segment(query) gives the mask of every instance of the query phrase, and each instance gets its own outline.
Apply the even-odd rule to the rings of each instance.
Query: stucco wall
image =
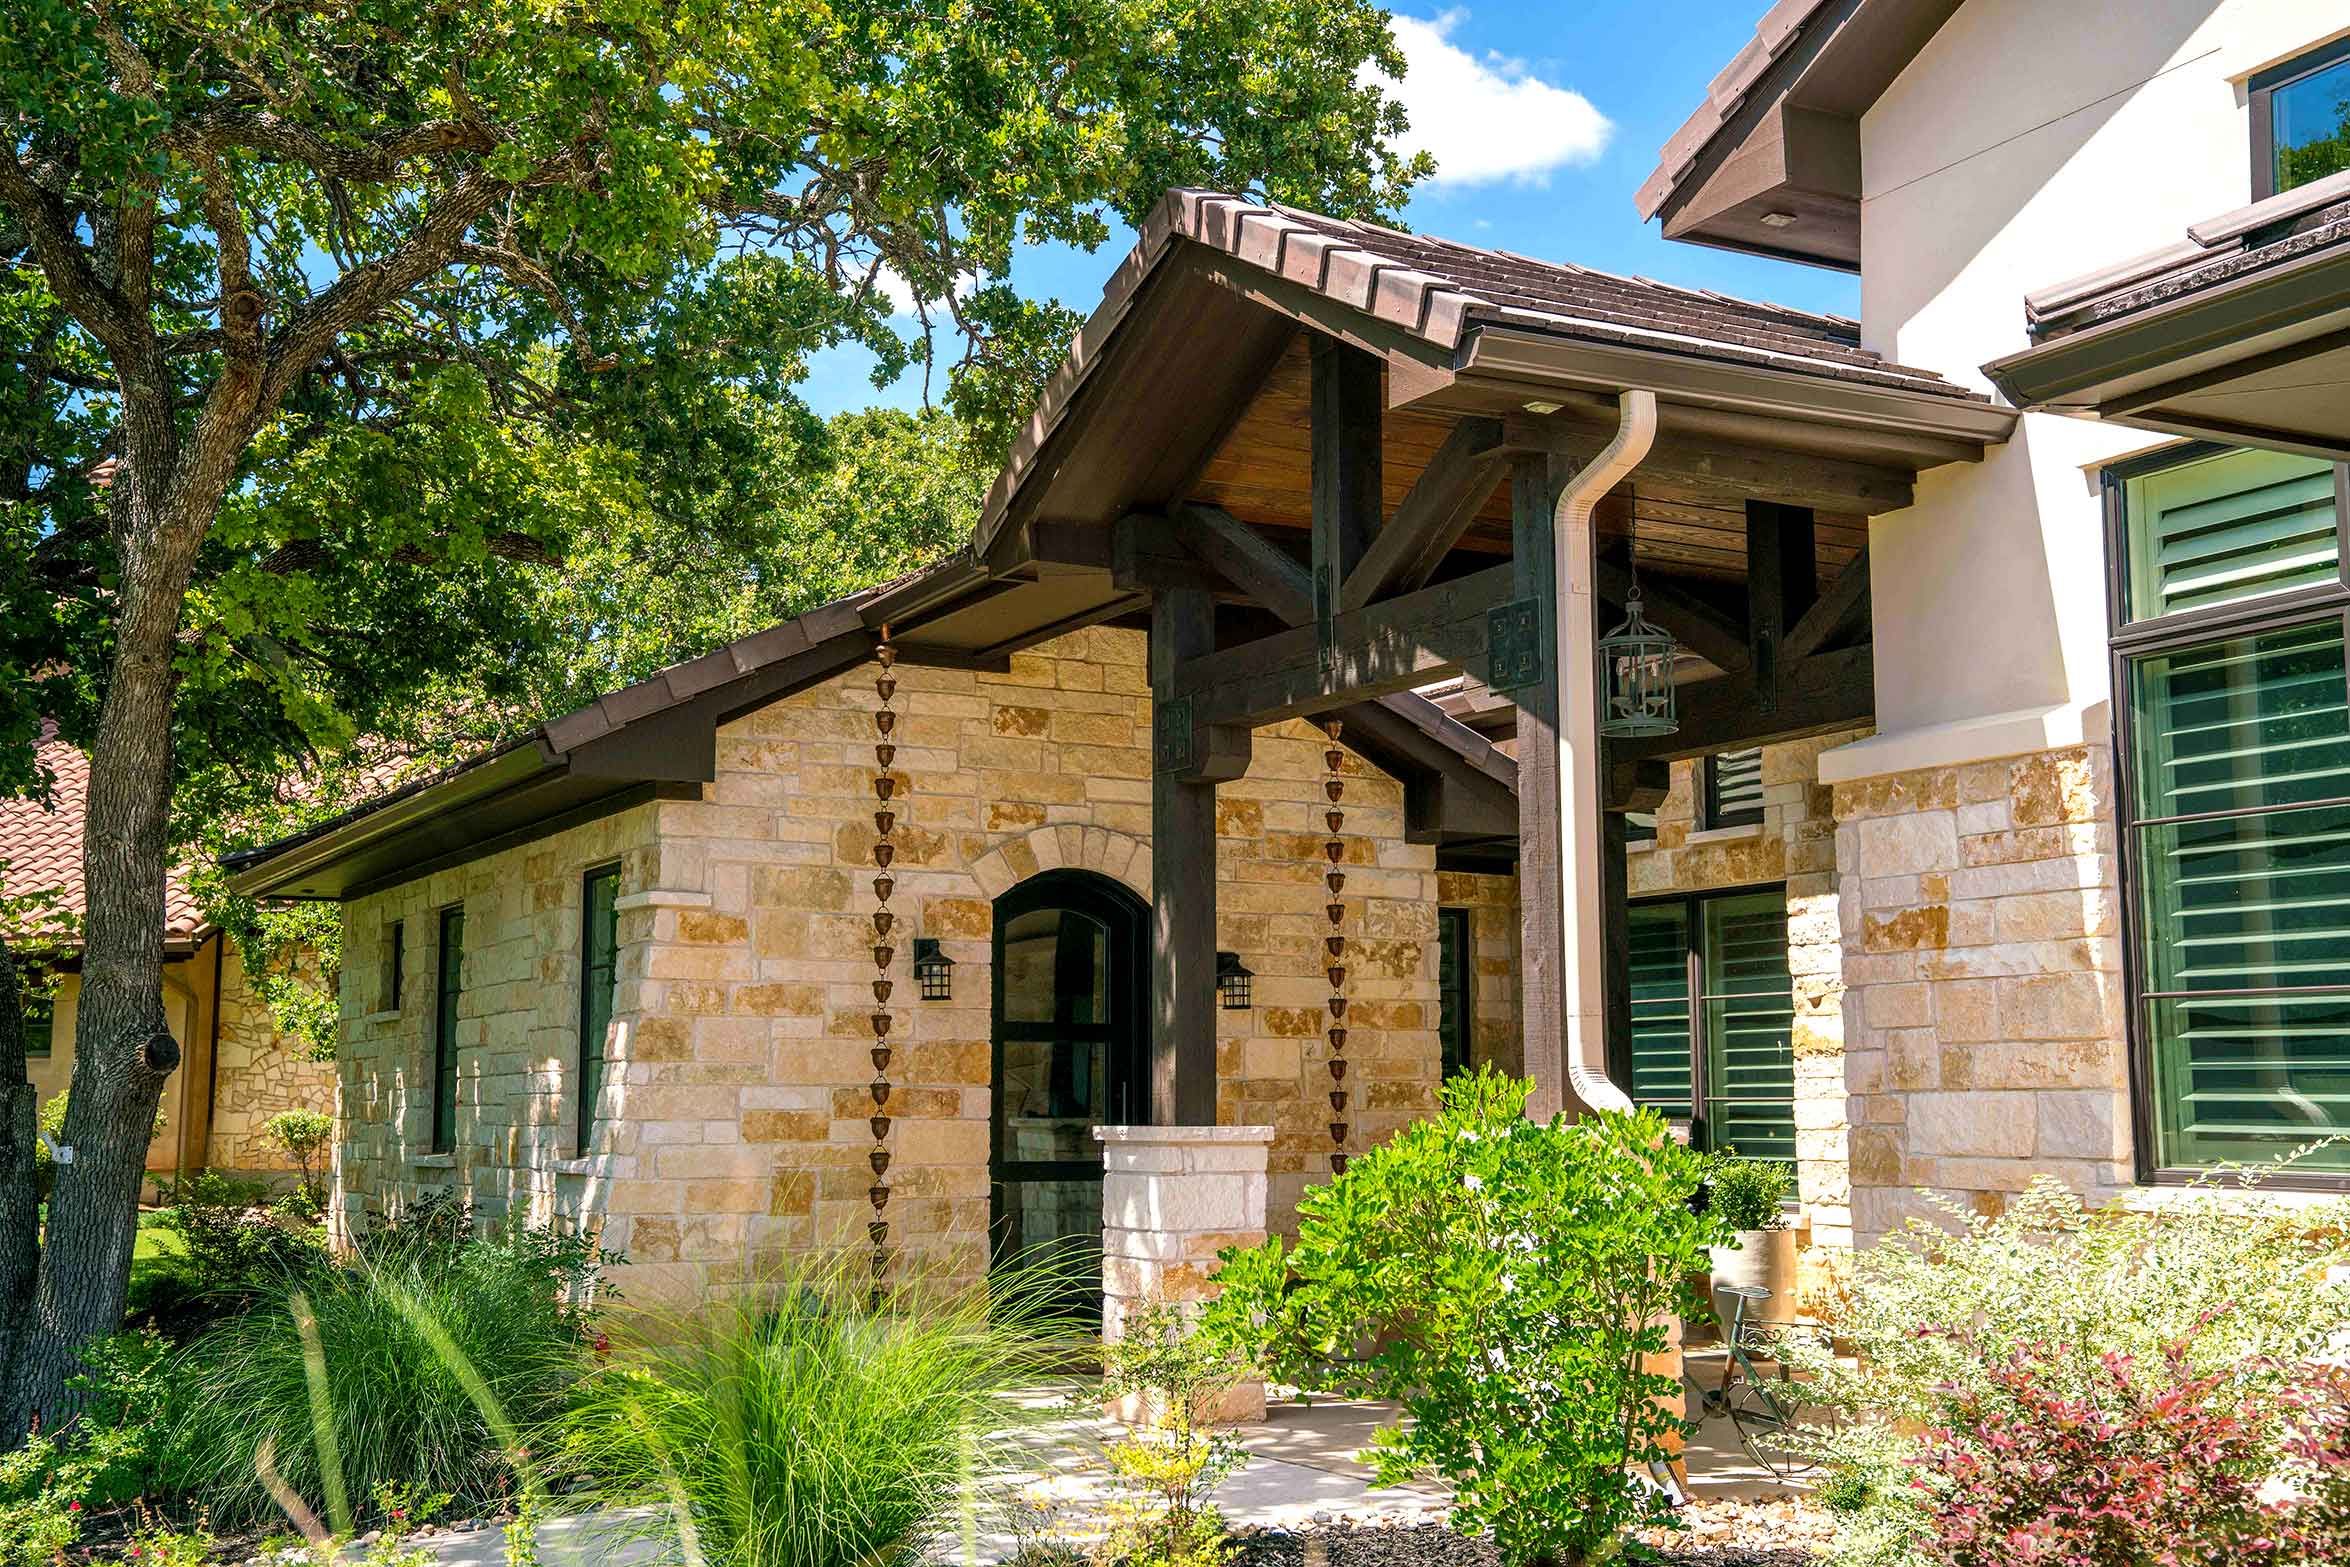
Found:
[[[868,1208],[872,787],[872,675],[865,668],[726,725],[703,801],[652,803],[353,903],[346,913],[341,1207],[460,1185],[494,1206],[509,1200],[600,1222],[646,1293],[702,1290],[797,1249],[862,1236]],[[899,667],[897,945],[889,1220],[903,1249],[956,1272],[983,1265],[988,1189],[992,899],[1040,870],[1075,865],[1149,892],[1149,711],[1141,634],[1095,628],[1014,656],[1006,674]],[[1327,1168],[1321,737],[1303,724],[1260,731],[1249,775],[1218,789],[1218,940],[1256,971],[1254,1008],[1218,1016],[1221,1120],[1276,1125],[1269,1178],[1272,1223],[1289,1224],[1302,1187]],[[1431,849],[1401,842],[1401,787],[1351,758],[1346,807],[1354,1147],[1363,1148],[1434,1103],[1438,881]],[[588,1158],[572,1147],[580,877],[589,867],[622,862],[620,976],[603,1129]],[[468,913],[457,1148],[448,1159],[426,1158],[434,911],[461,897]],[[910,945],[933,936],[956,963],[952,1002],[911,1000]],[[378,1014],[385,922],[408,918],[408,1004],[396,1017]]]

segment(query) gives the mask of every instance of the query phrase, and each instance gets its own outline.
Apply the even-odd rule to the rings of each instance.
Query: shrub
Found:
[[[589,1275],[607,1257],[585,1241],[516,1226],[443,1248],[421,1247],[310,1273],[301,1292],[313,1320],[344,1496],[365,1499],[387,1484],[411,1493],[446,1494],[470,1511],[487,1510],[512,1493],[512,1465],[461,1370],[436,1349],[407,1307],[412,1300],[432,1316],[514,1421],[525,1428],[554,1419],[585,1363],[589,1320],[577,1300],[586,1293],[550,1259],[587,1260]],[[266,1442],[287,1487],[307,1498],[324,1495],[327,1472],[313,1420],[302,1330],[286,1297],[279,1297],[219,1323],[189,1348],[186,1408],[175,1434],[195,1493],[227,1525],[258,1524],[275,1509],[255,1463]]]
[[[1664,1457],[1664,1438],[1686,1426],[1660,1401],[1680,1397],[1677,1380],[1646,1371],[1643,1358],[1666,1349],[1666,1318],[1702,1309],[1689,1280],[1728,1228],[1689,1207],[1704,1171],[1701,1157],[1675,1144],[1654,1112],[1535,1123],[1523,1116],[1531,1085],[1486,1071],[1447,1084],[1441,1114],[1408,1127],[1301,1203],[1298,1241],[1228,1254],[1211,1324],[1255,1348],[1271,1373],[1308,1389],[1399,1401],[1411,1420],[1380,1434],[1370,1458],[1383,1484],[1433,1469],[1454,1487],[1453,1521],[1467,1532],[1492,1534],[1505,1563],[1594,1561],[1632,1524],[1670,1521],[1662,1495],[1633,1478],[1632,1467]]]
[[[333,1133],[333,1120],[329,1115],[311,1109],[290,1109],[271,1116],[261,1124],[263,1132],[298,1163],[300,1171],[300,1194],[313,1215],[323,1206],[324,1188],[313,1165],[327,1153]]]
[[[123,1333],[84,1347],[81,1357],[86,1369],[72,1381],[84,1404],[79,1419],[57,1431],[33,1437],[0,1458],[0,1567],[45,1567],[80,1539],[84,1523],[93,1515],[168,1487],[160,1436],[175,1394],[169,1347],[154,1333]]]
[[[1910,1466],[1916,1439],[1898,1434],[1945,1424],[1951,1398],[1973,1397],[1987,1414],[2014,1396],[1996,1373],[2018,1351],[2034,1356],[2035,1386],[2047,1396],[2078,1403],[2109,1395],[2109,1356],[2140,1366],[2161,1365],[2170,1346],[2185,1345],[2184,1376],[2231,1370],[2252,1397],[2276,1398],[2333,1333],[2350,1325],[2350,1286],[2328,1279],[2328,1267],[2350,1260],[2350,1203],[2289,1206],[2260,1196],[2256,1177],[2221,1202],[2216,1193],[2190,1194],[2153,1215],[2089,1208],[2054,1180],[2040,1179],[1997,1217],[1937,1201],[1938,1224],[1922,1218],[1854,1257],[1836,1330],[1857,1353],[1858,1365],[1837,1362],[1820,1343],[1794,1335],[1782,1352],[1815,1382],[1815,1400],[1848,1418],[1811,1439],[1840,1498],[1859,1501],[1840,1516],[1838,1558],[1849,1567],[1901,1563],[1927,1523]]]
[[[263,1298],[279,1298],[296,1283],[328,1264],[324,1231],[314,1225],[289,1221],[269,1210],[265,1187],[204,1171],[171,1183],[160,1221],[179,1239],[181,1255],[168,1271],[178,1276],[186,1294],[220,1313]]]
[[[1106,1458],[1120,1495],[1109,1504],[1107,1535],[1097,1556],[1108,1567],[1217,1567],[1233,1554],[1222,1516],[1209,1500],[1217,1486],[1246,1460],[1237,1440],[1205,1425],[1248,1367],[1212,1336],[1197,1332],[1179,1309],[1155,1297],[1129,1314],[1120,1339],[1105,1346],[1101,1396],[1139,1406],[1136,1431],[1111,1444]]]
[[[1792,1192],[1795,1174],[1791,1166],[1781,1161],[1756,1160],[1724,1156],[1707,1165],[1705,1180],[1708,1209],[1736,1233],[1777,1229],[1784,1220],[1784,1206]]]
[[[813,1567],[910,1562],[964,1500],[1018,1463],[1010,1436],[1025,1414],[1005,1395],[1047,1373],[1058,1351],[1041,1329],[1041,1296],[936,1288],[912,1280],[878,1310],[870,1304],[860,1257],[803,1270],[677,1321],[648,1319],[582,1387],[564,1423],[563,1466],[593,1505],[654,1508],[642,1524],[716,1567]]]

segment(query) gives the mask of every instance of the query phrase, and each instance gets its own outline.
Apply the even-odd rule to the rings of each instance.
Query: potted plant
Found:
[[[1730,1286],[1758,1286],[1772,1291],[1770,1301],[1748,1303],[1748,1320],[1788,1321],[1795,1315],[1795,1234],[1786,1227],[1784,1207],[1794,1184],[1793,1166],[1781,1161],[1738,1158],[1726,1152],[1712,1162],[1706,1185],[1709,1210],[1735,1232],[1732,1245],[1709,1247],[1714,1303],[1726,1333],[1736,1302],[1723,1292]]]

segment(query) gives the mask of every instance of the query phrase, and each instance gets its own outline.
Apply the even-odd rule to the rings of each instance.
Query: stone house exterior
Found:
[[[261,1128],[270,1117],[289,1109],[330,1110],[334,1102],[333,1067],[308,1058],[306,1043],[281,1031],[246,979],[242,955],[234,940],[205,920],[183,877],[175,873],[166,891],[163,1010],[183,1057],[164,1085],[161,1131],[149,1148],[146,1169],[156,1183],[209,1168],[237,1178],[281,1182],[296,1168],[293,1161]],[[71,914],[81,911],[82,822],[88,781],[87,756],[52,735],[41,743],[39,761],[56,780],[48,806],[28,799],[0,802],[0,889],[13,897],[45,896],[48,907]],[[68,1091],[73,1071],[80,981],[71,942],[60,951],[46,952],[49,985],[28,1012],[28,1077],[43,1105]]]
[[[1942,1194],[1991,1212],[2043,1174],[2100,1197],[2162,1198],[2211,1167],[2350,1128],[2350,830],[2350,706],[2342,646],[2350,445],[2322,398],[2262,383],[2216,414],[2197,377],[2257,376],[2339,311],[2340,290],[2292,293],[2240,368],[2218,327],[2157,417],[2099,345],[2246,278],[2295,280],[2350,258],[2350,172],[2311,174],[2332,145],[2283,110],[2350,78],[2350,29],[2319,4],[2161,0],[2123,31],[2019,0],[1783,0],[1640,193],[1669,236],[1859,271],[1862,320],[1812,316],[1196,191],[1170,192],[1038,405],[962,552],[930,569],[691,661],[233,868],[247,892],[339,900],[347,914],[337,1222],[444,1187],[592,1224],[660,1284],[690,1293],[803,1250],[871,1242],[967,1277],[1027,1243],[1114,1243],[1122,1290],[1240,1228],[1291,1224],[1301,1191],[1432,1104],[1445,1070],[1481,1061],[1532,1077],[1544,1107],[1658,1106],[1706,1143],[1793,1161],[1814,1277]],[[1599,633],[1642,602],[1673,656],[1643,669]],[[1210,1216],[1175,1176],[1230,1183],[1257,1159],[1262,1183]],[[2287,1183],[2350,1182],[2350,1156],[2321,1152]],[[877,718],[882,649],[897,659],[894,731]],[[1102,1216],[1100,1128],[1124,1207]],[[1670,684],[1669,723],[1619,721]],[[2114,270],[2114,244],[2168,247]]]

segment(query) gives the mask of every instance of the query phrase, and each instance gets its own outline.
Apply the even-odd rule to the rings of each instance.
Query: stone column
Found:
[[[1265,1240],[1268,1154],[1276,1128],[1261,1126],[1102,1126],[1094,1130],[1104,1155],[1103,1334],[1106,1343],[1121,1338],[1128,1312],[1154,1295],[1179,1306],[1197,1305],[1218,1293],[1212,1279],[1217,1254],[1228,1247],[1254,1245]],[[1261,1382],[1235,1386],[1216,1415],[1221,1422],[1261,1421],[1266,1398]],[[1142,1412],[1122,1407],[1114,1411],[1122,1419],[1135,1420]]]

